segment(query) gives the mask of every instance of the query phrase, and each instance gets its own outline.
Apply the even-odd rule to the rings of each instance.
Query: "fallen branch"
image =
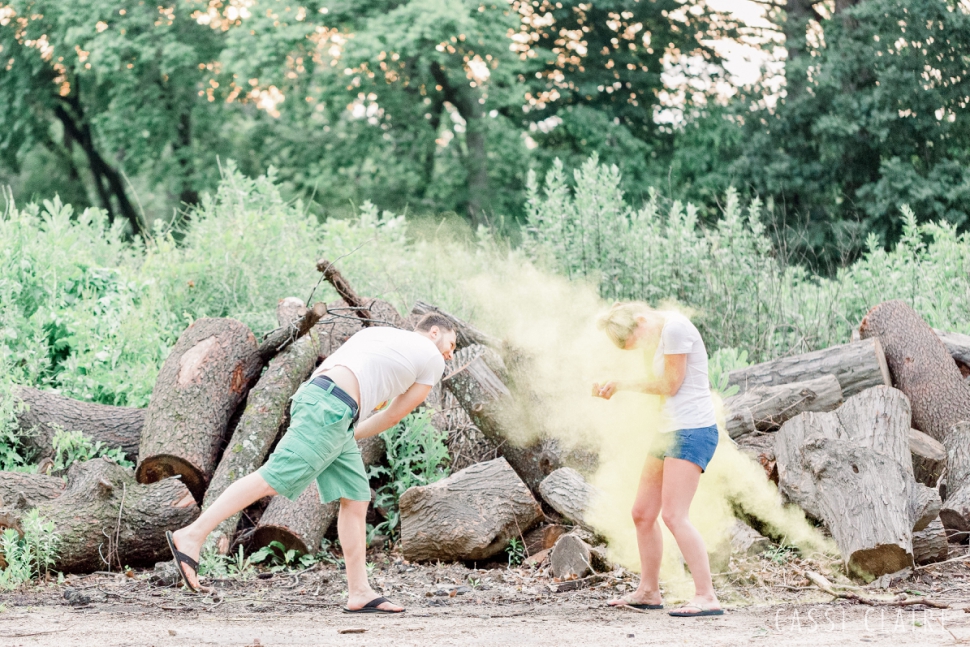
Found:
[[[325,259],[320,259],[316,266],[318,271],[322,273],[324,278],[331,284],[340,296],[355,312],[361,320],[364,327],[370,327],[371,314],[369,310],[365,305],[363,301],[352,288],[349,283],[335,267],[331,262]]]
[[[845,599],[872,606],[914,606],[921,605],[941,609],[950,609],[951,605],[941,602],[923,598],[909,598],[889,600],[879,600],[863,596],[850,592],[840,592],[835,590],[834,585],[821,574],[811,571],[800,571],[798,572],[824,592],[838,599]]]

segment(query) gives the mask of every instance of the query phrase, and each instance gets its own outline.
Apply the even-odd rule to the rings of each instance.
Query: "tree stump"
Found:
[[[57,498],[63,493],[65,486],[64,480],[60,478],[38,474],[0,471],[0,508],[9,508],[23,510],[34,508],[44,502]]]
[[[723,404],[728,412],[726,428],[730,436],[734,438],[757,431],[775,431],[787,420],[802,412],[809,411],[821,412],[832,411],[842,404],[842,391],[838,379],[830,373],[808,381],[752,388],[739,395],[726,399]]]
[[[249,394],[243,414],[231,437],[205,494],[203,509],[207,508],[235,481],[257,470],[264,462],[286,419],[291,397],[314,368],[319,350],[319,339],[315,331],[300,339],[272,360]],[[219,554],[227,554],[232,539],[242,513],[237,513],[220,524],[209,538]]]
[[[970,534],[970,422],[961,422],[954,425],[948,432],[943,443],[947,449],[946,499],[940,513],[940,518],[948,532],[950,541],[964,541]]]
[[[58,428],[67,431],[80,431],[86,437],[95,442],[102,442],[107,448],[121,448],[130,460],[137,457],[146,409],[111,406],[75,400],[58,394],[27,387],[15,387],[14,396],[27,404],[28,408],[17,415],[21,444],[37,458],[51,457],[53,453],[52,439]]]
[[[60,542],[55,569],[66,572],[86,572],[133,566],[149,565],[171,558],[164,534],[166,530],[175,530],[191,523],[198,516],[199,510],[191,493],[178,479],[167,479],[147,485],[137,484],[131,471],[104,458],[73,464],[68,473],[66,488],[61,496],[38,505],[37,510],[41,517],[54,523]]]
[[[947,536],[942,523],[938,517],[930,523],[926,528],[913,534],[913,550],[915,563],[920,565],[938,562],[946,560],[948,555],[948,545]]]
[[[946,466],[946,449],[942,443],[915,429],[910,429],[909,445],[912,457],[914,474],[917,481],[930,487],[937,487]]]
[[[560,579],[577,579],[593,573],[592,558],[590,546],[577,536],[570,534],[565,534],[559,538],[553,548],[549,558],[553,576]]]
[[[539,484],[539,491],[544,501],[565,518],[579,524],[588,526],[587,517],[589,509],[600,493],[584,479],[580,473],[570,467],[563,467],[552,472]]]
[[[202,501],[205,490],[216,466],[219,450],[231,417],[263,367],[254,336],[244,324],[231,319],[199,319],[182,334],[159,373],[147,413],[141,440],[136,477],[141,484],[151,483],[176,475],[180,476],[197,501]]]
[[[942,341],[916,312],[902,301],[895,300],[882,303],[870,309],[860,325],[860,333],[863,338],[878,337],[882,343],[894,385],[908,397],[912,406],[913,427],[946,444],[945,437],[952,426],[961,421],[970,421],[970,386],[966,383]]]
[[[800,355],[782,358],[732,371],[728,375],[729,385],[737,385],[742,392],[755,387],[771,386],[811,380],[824,375],[834,375],[839,381],[843,397],[847,398],[866,389],[879,385],[892,386],[890,375],[879,339],[870,339],[832,347]]]
[[[523,536],[542,516],[541,509],[530,491],[503,457],[474,465],[430,485],[410,488],[400,498],[402,548],[405,559],[417,561],[485,560],[503,551],[511,538]]]

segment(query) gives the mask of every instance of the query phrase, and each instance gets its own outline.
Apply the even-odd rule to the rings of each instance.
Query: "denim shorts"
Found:
[[[682,429],[667,433],[660,434],[650,455],[662,460],[667,457],[685,460],[689,461],[699,466],[703,473],[714,454],[718,443],[718,430],[716,424],[706,427],[698,428]]]

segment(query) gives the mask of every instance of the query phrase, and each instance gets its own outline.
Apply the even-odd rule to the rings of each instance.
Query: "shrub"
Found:
[[[55,563],[60,539],[55,530],[53,523],[42,519],[36,509],[28,512],[21,520],[23,535],[13,528],[7,528],[0,537],[0,549],[7,564],[6,568],[0,572],[0,588],[11,590],[42,574],[47,575],[51,566]]]

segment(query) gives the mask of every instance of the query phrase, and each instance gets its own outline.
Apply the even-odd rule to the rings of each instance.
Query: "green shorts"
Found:
[[[290,411],[291,421],[288,429],[267,461],[258,472],[277,493],[291,500],[296,500],[312,481],[316,480],[320,498],[324,503],[343,498],[356,501],[370,501],[371,493],[362,458],[351,428],[353,413],[350,407],[328,391],[318,386],[308,383],[301,386],[293,397]]]

